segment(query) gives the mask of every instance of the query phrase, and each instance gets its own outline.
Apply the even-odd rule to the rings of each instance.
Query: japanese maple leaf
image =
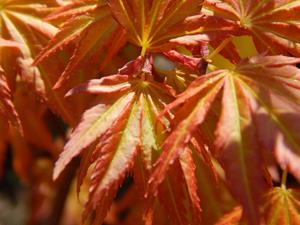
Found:
[[[99,80],[91,80],[86,83],[72,89],[67,95],[83,92],[98,94],[102,96],[99,104],[88,110],[84,113],[81,121],[75,130],[56,164],[54,178],[58,176],[71,159],[82,153],[82,158],[78,178],[78,184],[80,186],[89,168],[94,162],[95,166],[92,172],[90,195],[83,218],[89,217],[94,210],[97,215],[93,223],[97,224],[101,222],[111,204],[118,187],[121,183],[126,173],[133,170],[136,183],[142,200],[147,186],[147,180],[150,174],[154,162],[160,152],[160,145],[164,139],[163,127],[168,126],[168,121],[156,123],[156,118],[159,112],[173,99],[174,91],[169,87],[154,81],[152,75],[152,59],[140,57],[119,70],[119,74],[104,77]],[[200,212],[201,212],[197,190],[194,162],[190,153],[186,151],[180,158],[173,170],[169,172],[159,191],[157,198],[171,216],[174,212],[177,216],[173,218],[174,224],[187,224],[192,217],[192,224],[198,224]],[[110,94],[110,99],[105,98],[106,94]],[[96,146],[85,150],[89,145]],[[193,211],[192,215],[187,216],[189,211]],[[174,202],[174,193],[178,196]],[[155,205],[147,204],[152,209]],[[157,196],[151,196],[152,200]],[[185,206],[181,202],[186,202]]]
[[[67,95],[84,92],[102,95],[100,103],[89,109],[83,115],[81,121],[71,136],[62,153],[56,164],[54,174],[55,179],[70,161],[76,156],[84,152],[79,174],[79,184],[86,174],[87,169],[93,163],[95,163],[95,167],[92,172],[92,176],[89,200],[86,206],[85,217],[89,215],[95,210],[97,214],[93,224],[99,224],[104,218],[118,188],[127,172],[132,170],[136,157],[139,154],[142,159],[139,164],[144,170],[148,170],[151,166],[154,159],[153,152],[158,151],[159,142],[162,136],[158,135],[155,125],[155,118],[158,113],[166,104],[172,100],[172,89],[162,84],[153,81],[151,73],[152,69],[149,60],[140,57],[137,59],[127,64],[124,68],[120,69],[118,74],[104,77],[99,80],[92,80],[71,90]],[[90,146],[94,142],[97,148],[88,149],[84,151],[86,147]],[[109,94],[110,98],[105,97]]]
[[[50,56],[72,43],[76,43],[76,46],[67,65],[56,84],[54,88],[59,88],[75,73],[77,69],[87,64],[91,65],[91,62],[96,62],[98,69],[102,70],[105,66],[126,42],[125,32],[111,16],[111,12],[105,1],[87,0],[83,1],[75,1],[74,3],[68,4],[49,16],[48,19],[53,20],[64,21],[60,29],[43,50],[37,56],[34,64],[38,64]]]
[[[280,225],[278,224],[285,225],[295,225],[300,223],[300,194],[299,190],[295,189],[288,189],[277,187],[268,193],[265,198],[266,202],[265,207],[265,213],[266,225]]]
[[[156,163],[154,171],[149,181],[149,193],[155,191],[164,178],[164,174],[168,171],[170,166],[184,150],[185,146],[189,143],[198,126],[202,124],[214,107],[219,104],[216,97],[222,95],[221,109],[218,122],[215,129],[215,145],[217,150],[215,153],[223,166],[232,191],[243,207],[243,213],[251,224],[257,224],[260,219],[258,205],[267,186],[264,176],[265,171],[262,153],[266,151],[273,151],[276,159],[281,167],[288,170],[299,180],[299,167],[300,159],[298,130],[299,112],[299,69],[293,65],[299,62],[298,58],[279,56],[263,56],[259,55],[242,61],[236,65],[232,65],[231,69],[217,70],[208,74],[201,76],[191,83],[187,90],[178,96],[176,100],[166,107],[165,112],[181,105],[182,107],[176,112],[173,120],[174,128],[172,132],[162,145],[163,151]],[[204,132],[201,136],[209,135]]]
[[[213,12],[214,16],[218,16],[236,22],[237,29],[242,28],[244,33],[245,31],[253,36],[255,43],[260,52],[263,52],[267,50],[272,54],[287,54],[289,53],[295,56],[300,56],[300,27],[298,22],[300,18],[300,9],[299,1],[295,0],[281,0],[283,1],[273,0],[264,1],[252,0],[239,1],[231,0],[226,1],[214,0],[205,0],[204,5],[205,7]]]
[[[158,51],[165,47],[171,39],[191,33],[196,33],[197,28],[201,30],[199,23],[194,20],[186,21],[184,20],[188,17],[199,14],[201,9],[202,0],[176,0],[172,1],[168,0],[151,1],[147,0],[138,1],[122,0],[108,0],[109,4],[111,8],[113,15],[126,31],[130,41],[136,45],[142,47],[142,56],[147,50]]]
[[[26,1],[18,0],[5,0],[0,2],[0,28],[1,38],[14,41],[20,45],[20,53],[17,55],[13,53],[11,49],[7,48],[0,50],[1,60],[1,64],[7,75],[8,81],[13,88],[16,79],[16,75],[20,74],[22,80],[26,81],[32,89],[39,95],[42,100],[47,102],[51,109],[59,114],[64,120],[70,124],[74,124],[75,120],[70,110],[67,102],[65,101],[61,92],[53,91],[52,87],[59,73],[61,63],[56,60],[50,58],[42,64],[38,66],[32,66],[33,59],[47,41],[55,35],[58,30],[57,28],[49,23],[44,21],[43,18],[50,13],[57,4],[54,0],[45,1],[35,0]]]

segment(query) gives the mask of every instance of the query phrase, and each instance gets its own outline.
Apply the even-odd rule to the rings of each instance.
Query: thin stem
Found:
[[[141,52],[141,56],[144,57],[146,53],[148,46],[147,44],[143,44]]]
[[[286,188],[287,174],[288,174],[286,169],[284,169],[283,172],[281,182],[281,188],[285,190],[286,190]]]

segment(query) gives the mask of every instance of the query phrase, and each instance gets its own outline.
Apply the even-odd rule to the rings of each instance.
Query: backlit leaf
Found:
[[[206,107],[200,107],[200,102],[206,102],[207,95],[214,91],[223,95],[220,113],[218,114],[219,120],[215,132],[216,155],[224,169],[232,191],[243,207],[243,215],[252,224],[258,224],[260,219],[259,206],[264,192],[268,187],[265,178],[265,163],[259,152],[274,151],[276,160],[281,167],[291,172],[299,180],[299,162],[298,133],[296,123],[299,112],[299,69],[293,65],[300,61],[296,58],[281,56],[263,56],[259,55],[242,61],[231,69],[217,70],[208,74],[201,76],[191,83],[187,90],[180,94],[177,99],[166,107],[165,112],[181,106],[175,113],[173,123],[175,127],[163,145],[164,151],[158,160],[154,171],[150,179],[150,191],[155,191],[157,186],[163,179],[169,166],[188,143],[190,139],[195,133],[195,128],[202,122],[203,114],[194,113],[199,109],[208,114],[219,104],[215,97],[211,99]],[[203,130],[202,135],[205,140],[210,134]],[[196,121],[189,124],[186,130],[185,125],[189,121]],[[223,88],[216,88],[219,84]]]
[[[266,199],[265,210],[266,225],[295,225],[300,223],[300,194],[299,190],[295,189],[286,189],[277,187],[268,193],[265,198]]]
[[[62,26],[59,31],[51,40],[45,48],[38,55],[35,60],[35,64],[39,63],[71,43],[71,42],[76,43],[75,49],[63,73],[57,82],[55,87],[57,88],[63,85],[76,71],[76,70],[92,60],[96,62],[96,63],[101,70],[126,42],[126,38],[122,29],[118,25],[112,17],[109,7],[101,1],[87,1],[87,3],[81,2],[76,3],[66,6],[66,11],[61,10],[51,16],[50,18],[55,19],[56,17],[69,18]],[[71,17],[75,13],[76,17]],[[113,41],[113,47],[111,44]],[[106,53],[106,48],[108,49]]]
[[[108,99],[103,98],[100,103],[87,110],[83,115],[81,121],[77,127],[73,132],[69,141],[65,146],[64,150],[57,162],[54,173],[56,179],[68,163],[76,156],[93,143],[97,145],[95,149],[87,149],[88,152],[84,152],[84,161],[80,173],[80,181],[86,175],[88,167],[94,163],[95,165],[91,173],[91,184],[89,198],[83,218],[90,218],[95,211],[96,216],[93,220],[93,224],[98,224],[102,222],[110,206],[119,186],[128,172],[132,170],[137,155],[142,158],[138,173],[150,173],[146,171],[151,169],[154,159],[153,152],[158,150],[158,145],[161,141],[154,126],[156,117],[158,113],[172,98],[172,94],[168,91],[170,88],[152,80],[152,69],[147,59],[138,58],[121,68],[118,74],[104,77],[99,80],[92,80],[71,90],[68,95],[80,92],[85,92],[102,96],[110,94],[112,98]],[[140,79],[143,77],[147,78],[147,80]]]
[[[108,0],[109,4],[115,17],[117,20],[127,32],[130,41],[135,44],[142,47],[142,54],[144,54],[146,50],[155,50],[160,48],[170,40],[170,39],[187,34],[189,32],[184,24],[186,17],[198,14],[200,12],[202,0],[185,0],[181,1],[177,0],[172,1],[166,0],[149,1],[145,0],[139,1],[117,0]],[[199,27],[199,23],[193,26],[189,26],[195,29]]]
[[[5,0],[0,3],[1,10],[0,19],[0,34],[2,38],[16,42],[20,47],[20,54],[16,56],[12,53],[10,49],[0,49],[1,59],[1,65],[6,72],[10,83],[14,84],[17,73],[15,69],[16,65],[20,68],[20,75],[23,80],[27,82],[40,97],[44,101],[46,101],[52,110],[64,118],[68,123],[73,124],[75,123],[75,117],[70,113],[68,104],[63,98],[62,93],[51,90],[56,79],[60,69],[60,63],[52,59],[47,60],[47,61],[39,66],[32,66],[33,60],[44,44],[55,35],[58,30],[56,27],[44,21],[43,18],[52,11],[49,7],[53,7],[57,6],[56,1],[19,1],[15,0],[11,1]]]
[[[300,35],[299,37],[300,30],[299,21],[300,9],[299,0],[285,0],[279,1],[275,0],[263,1],[251,0],[239,1],[231,0],[227,1],[213,0],[205,0],[204,5],[206,8],[212,11],[214,15],[234,21],[238,29],[243,33],[248,33],[252,35],[258,49],[262,52],[267,50],[271,54],[284,54],[289,53],[296,56],[300,56]]]

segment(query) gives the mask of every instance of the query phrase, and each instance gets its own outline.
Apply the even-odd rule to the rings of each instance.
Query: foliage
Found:
[[[50,218],[51,224],[58,224],[62,217],[71,224],[96,224],[109,223],[114,208],[130,207],[130,211],[123,222],[112,221],[116,224],[181,224],[213,224],[217,225],[244,224],[252,225],[267,224],[300,224],[300,137],[300,69],[296,68],[300,61],[300,2],[296,0],[223,0],[75,0],[65,1],[45,0],[1,0],[0,8],[0,176],[4,176],[5,155],[8,150],[13,153],[13,168],[22,181],[32,189],[29,225]],[[77,195],[82,194],[85,204],[72,211],[68,203],[78,197],[71,187],[75,171],[77,175]],[[128,197],[120,203],[115,200],[123,183],[133,177],[133,186],[125,193]],[[78,216],[78,211],[82,211],[82,221]],[[50,179],[52,171],[55,182]]]

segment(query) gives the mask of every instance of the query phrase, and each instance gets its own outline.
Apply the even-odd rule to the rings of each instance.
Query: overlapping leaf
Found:
[[[152,169],[153,163],[160,151],[160,145],[164,139],[163,127],[167,125],[167,120],[155,127],[157,115],[173,97],[173,90],[166,86],[153,81],[151,60],[139,58],[129,63],[123,68],[119,70],[119,74],[106,77],[99,80],[91,80],[71,90],[67,95],[83,92],[97,94],[101,96],[109,94],[111,99],[104,99],[98,104],[85,112],[80,123],[73,133],[58,161],[54,173],[55,179],[72,159],[83,151],[81,164],[79,172],[78,183],[80,185],[90,166],[93,162],[95,166],[92,173],[89,201],[87,203],[84,218],[89,217],[94,210],[96,217],[92,220],[95,225],[103,220],[117,190],[127,172],[134,170],[135,181],[142,198],[147,188],[147,181]],[[177,216],[172,218],[173,224],[184,224],[189,223],[198,224],[201,211],[197,191],[197,181],[195,176],[192,156],[188,152],[184,152],[173,171],[169,172],[159,190],[157,198],[171,216],[174,212]],[[96,144],[96,148],[83,150],[94,143]],[[150,199],[154,199],[157,195],[150,195]],[[148,204],[145,209],[153,206]]]
[[[175,114],[173,121],[175,126],[172,132],[162,145],[163,151],[156,164],[155,169],[150,179],[150,190],[155,190],[164,177],[166,172],[191,139],[197,127],[201,124],[217,102],[215,96],[223,94],[219,121],[215,131],[215,143],[218,157],[225,170],[229,182],[234,195],[243,204],[243,212],[251,224],[257,224],[259,220],[259,205],[262,195],[267,187],[264,175],[265,171],[263,158],[261,153],[265,151],[274,151],[277,161],[283,168],[287,168],[299,180],[299,159],[300,154],[298,144],[300,140],[298,136],[297,125],[299,110],[299,70],[293,65],[300,61],[296,58],[281,56],[257,56],[243,61],[228,70],[219,70],[200,77],[191,84],[186,91],[179,95],[177,99],[166,107],[166,111],[182,106]],[[204,137],[209,134],[203,133]]]
[[[222,72],[218,72],[217,74],[212,74],[211,76],[210,85],[206,84],[205,86],[205,81],[208,82],[209,76],[202,77],[196,80],[191,84],[189,89],[181,94],[179,98],[171,103],[166,109],[167,110],[177,106],[181,104],[190,99],[189,103],[190,103],[189,107],[184,107],[179,110],[177,118],[178,120],[178,116],[182,119],[181,123],[176,127],[165,141],[162,147],[163,151],[160,157],[156,163],[156,168],[149,182],[152,183],[150,192],[155,192],[157,186],[164,180],[164,176],[169,168],[170,164],[174,163],[174,162],[185,148],[189,142],[192,137],[192,133],[194,132],[198,125],[204,121],[206,114],[219,91],[222,86]],[[189,109],[196,104],[196,106],[193,111],[185,112]],[[199,84],[204,83],[204,86]],[[200,101],[197,101],[199,97]],[[193,97],[196,95],[198,97]],[[188,115],[186,114],[191,113]]]
[[[117,190],[127,172],[132,169],[137,154],[141,151],[141,156],[142,160],[140,165],[142,169],[141,173],[148,170],[154,160],[153,156],[153,151],[158,151],[159,137],[154,126],[157,113],[172,99],[172,90],[166,86],[157,83],[148,78],[144,80],[140,78],[151,76],[151,67],[147,59],[144,66],[142,58],[131,62],[119,71],[119,74],[106,77],[99,80],[92,80],[72,90],[71,94],[84,91],[89,93],[100,94],[110,94],[110,99],[104,99],[98,104],[85,112],[80,123],[73,133],[70,140],[66,145],[64,150],[56,164],[54,175],[55,179],[64,168],[74,157],[78,155],[87,147],[96,141],[97,145],[95,149],[89,150],[84,154],[82,162],[80,175],[79,179],[86,175],[87,168],[93,163],[95,163],[95,167],[92,173],[92,177],[89,200],[86,207],[86,216],[95,210],[97,215],[94,220],[94,224],[98,224],[103,220]]]
[[[54,14],[50,15],[49,19],[63,20],[68,19],[62,26],[59,31],[39,54],[34,61],[36,65],[48,57],[71,43],[76,43],[76,46],[68,63],[63,73],[57,82],[55,87],[59,87],[75,73],[77,69],[89,63],[89,67],[95,64],[100,70],[104,67],[126,42],[125,32],[119,26],[112,17],[109,7],[102,1],[77,1],[68,5],[67,5]]]
[[[256,128],[259,136],[259,140],[263,148],[273,151],[276,159],[282,169],[286,169],[294,175],[300,181],[299,172],[299,140],[298,131],[299,127],[294,125],[299,119],[299,75],[300,77],[299,69],[292,65],[299,62],[299,58],[295,58],[280,56],[271,56],[267,57],[254,57],[248,61],[253,67],[246,66],[247,62],[243,65],[240,65],[239,70],[241,74],[249,75],[244,77],[243,84],[248,93],[252,95],[256,102],[250,101],[251,108],[255,114],[254,119]],[[258,74],[265,74],[268,76],[262,76]],[[251,76],[251,80],[247,77]]]
[[[213,0],[205,0],[204,6],[210,10],[213,11],[214,15],[230,20],[235,21],[237,26],[241,33],[250,33],[253,37],[257,47],[262,52],[267,50],[271,54],[291,54],[295,56],[300,56],[300,35],[299,37],[300,29],[299,22],[300,8],[299,1],[295,0],[287,0],[279,1],[275,0],[261,1],[253,0],[239,1],[231,0],[227,1]]]
[[[28,180],[31,154],[28,143],[35,148],[49,149],[53,157],[57,153],[50,134],[45,125],[35,97],[25,91],[24,80],[57,112],[72,126],[76,123],[77,104],[72,107],[72,114],[68,104],[77,97],[82,100],[79,107],[83,111],[83,93],[96,94],[94,106],[84,112],[80,122],[73,132],[55,166],[54,175],[56,180],[73,158],[80,156],[81,161],[78,173],[78,188],[86,177],[90,177],[90,190],[83,217],[94,225],[102,223],[125,176],[132,172],[140,209],[134,213],[148,225],[155,224],[193,225],[204,224],[233,224],[244,223],[254,225],[262,223],[262,199],[267,201],[264,214],[266,224],[299,224],[299,194],[296,190],[281,188],[272,189],[267,196],[262,198],[270,188],[271,179],[267,171],[268,166],[276,167],[276,163],[300,181],[300,92],[300,72],[294,64],[300,63],[300,59],[281,55],[271,56],[264,55],[288,54],[300,57],[299,44],[299,0],[239,1],[204,0],[205,9],[200,13],[203,0],[141,0],[77,0],[73,1],[3,0],[0,4],[0,46],[20,47],[20,53],[11,48],[1,48],[0,95],[0,132],[3,136],[0,142],[0,153],[5,151],[7,140],[11,145],[15,154],[14,167],[21,178]],[[127,54],[132,44],[137,52],[141,46],[141,56],[125,65],[117,74],[91,80],[70,90],[65,96],[73,95],[73,99],[65,100],[62,95],[68,86],[90,79],[88,74],[111,69],[105,68],[111,59],[132,58],[135,53]],[[18,111],[24,128],[24,138],[11,126],[9,139],[7,133],[7,120],[20,128],[19,116]],[[158,59],[167,56],[165,61],[172,71],[162,69]],[[216,49],[210,55],[207,51],[207,44]],[[231,193],[241,206],[235,208]],[[166,84],[171,84],[179,95],[174,99],[175,91]],[[62,66],[69,57],[69,61],[63,72]],[[258,50],[248,44],[254,41]],[[54,92],[53,87],[65,87]],[[263,54],[252,57],[257,51]],[[170,217],[162,220],[156,216]],[[21,82],[15,80],[20,74]],[[71,75],[79,80],[70,80]],[[228,182],[229,193],[224,182]],[[131,43],[122,48],[127,41]],[[197,54],[204,50],[206,54]],[[0,163],[4,160],[0,154]],[[40,52],[47,41],[47,46]],[[24,164],[20,159],[24,156]]]
[[[75,119],[71,113],[67,102],[63,98],[61,93],[52,90],[52,87],[59,73],[61,64],[60,62],[53,59],[49,59],[39,66],[32,66],[33,59],[37,54],[45,43],[56,34],[57,28],[43,20],[43,18],[50,13],[54,6],[58,5],[53,1],[30,1],[15,0],[11,1],[1,1],[0,6],[1,6],[0,23],[1,37],[6,39],[15,41],[19,44],[21,53],[18,55],[14,54],[10,49],[1,49],[1,64],[7,75],[9,83],[14,87],[15,78],[17,74],[20,74],[22,79],[26,81],[39,96],[50,105],[51,109],[63,117],[68,123],[73,124],[75,123]]]

